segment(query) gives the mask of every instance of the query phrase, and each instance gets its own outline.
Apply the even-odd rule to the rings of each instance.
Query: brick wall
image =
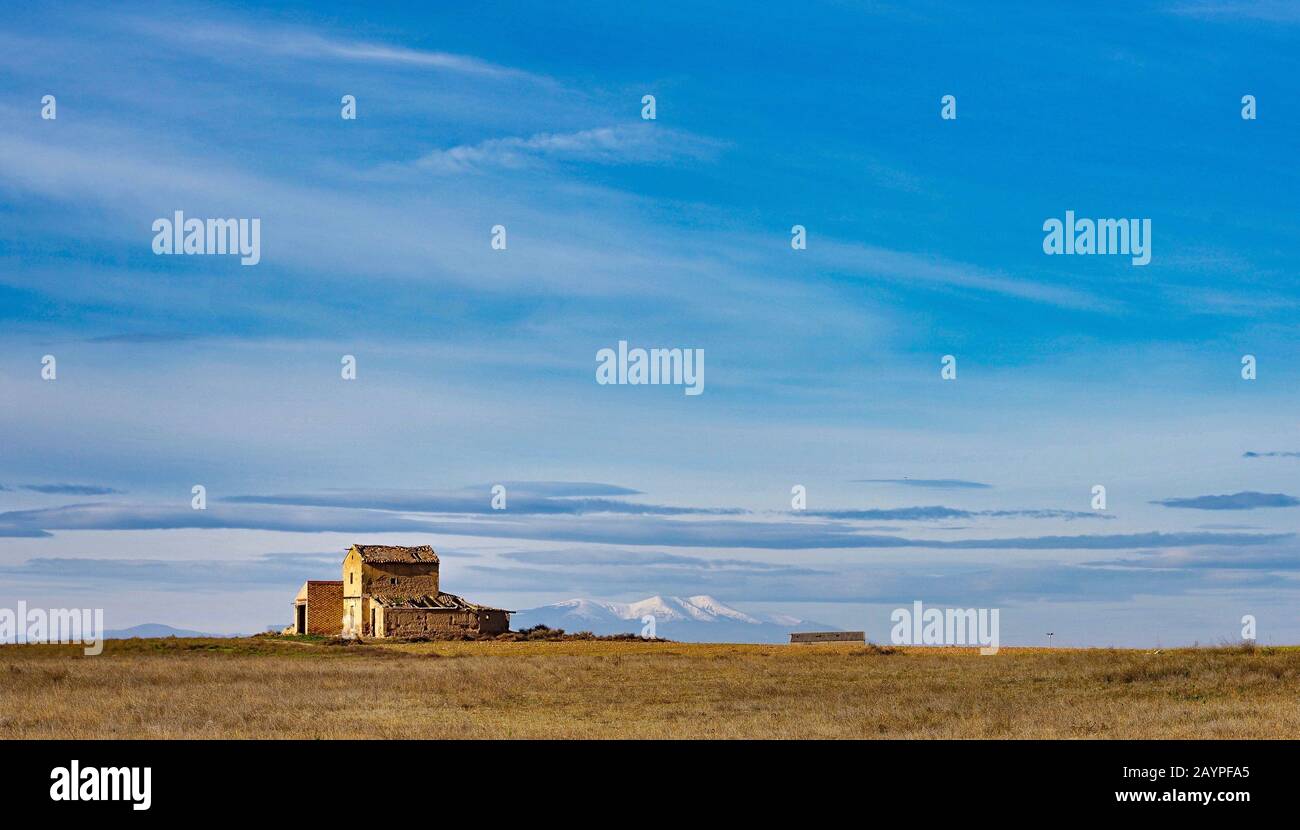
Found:
[[[310,581],[307,586],[307,633],[331,636],[338,636],[341,632],[341,624],[343,613],[343,594],[341,582],[325,581]]]

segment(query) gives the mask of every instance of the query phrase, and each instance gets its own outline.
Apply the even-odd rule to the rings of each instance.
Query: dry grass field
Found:
[[[248,639],[110,641],[100,657],[83,657],[78,646],[0,646],[0,738],[1263,738],[1300,738],[1300,648],[1133,650],[1004,649],[1000,655],[981,657],[974,650],[843,646],[704,645],[636,642],[481,642],[348,645],[261,637]]]

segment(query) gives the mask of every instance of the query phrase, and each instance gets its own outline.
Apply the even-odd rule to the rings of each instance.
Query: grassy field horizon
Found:
[[[103,655],[84,657],[79,646],[0,645],[0,739],[225,738],[1300,738],[1300,646],[1163,649],[1006,648],[992,657],[964,648],[707,644],[633,641],[338,643],[270,637],[204,639],[142,639],[107,641]]]

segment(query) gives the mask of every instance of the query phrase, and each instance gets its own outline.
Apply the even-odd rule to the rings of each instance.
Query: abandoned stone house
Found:
[[[307,581],[294,600],[294,622],[291,632],[367,638],[417,638],[453,635],[502,633],[509,629],[509,611],[471,603],[456,595],[441,592],[439,581],[439,560],[431,546],[407,547],[375,545],[352,545],[342,563],[342,581]]]

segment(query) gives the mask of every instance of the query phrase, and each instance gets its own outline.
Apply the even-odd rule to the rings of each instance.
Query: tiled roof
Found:
[[[437,563],[439,559],[431,546],[427,545],[415,547],[410,547],[375,545],[357,545],[352,546],[359,554],[363,562],[376,563],[401,562],[432,562]]]

